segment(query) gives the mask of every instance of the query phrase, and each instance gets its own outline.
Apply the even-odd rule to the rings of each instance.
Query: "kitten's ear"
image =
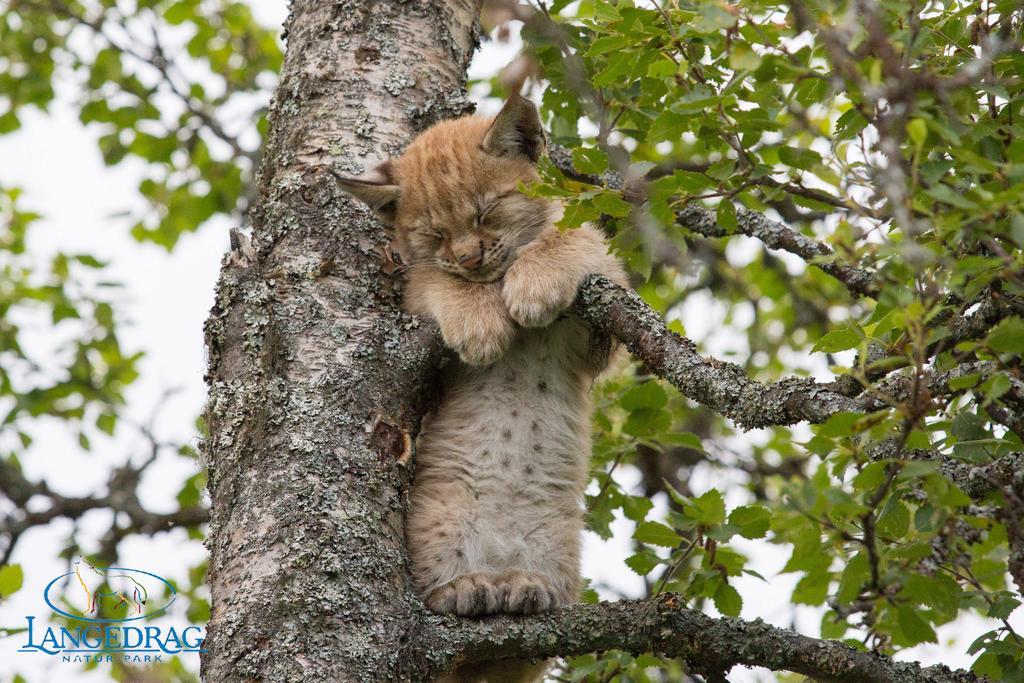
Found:
[[[330,171],[335,177],[340,189],[365,203],[372,209],[384,220],[389,223],[393,222],[401,192],[395,181],[391,160],[386,160],[368,172],[360,176],[346,176]]]
[[[533,162],[537,161],[546,146],[546,140],[536,106],[529,100],[517,94],[513,94],[506,102],[484,137],[483,150],[490,154],[509,157],[525,156]]]

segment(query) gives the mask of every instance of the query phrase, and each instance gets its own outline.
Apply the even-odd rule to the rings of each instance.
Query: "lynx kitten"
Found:
[[[583,523],[581,502],[590,454],[590,385],[607,361],[584,322],[564,314],[585,277],[596,272],[625,285],[623,270],[598,231],[589,226],[560,233],[554,226],[562,207],[548,200],[523,196],[516,187],[537,179],[535,164],[546,142],[536,109],[528,100],[514,95],[495,118],[472,116],[440,123],[418,136],[401,156],[381,164],[367,176],[338,178],[342,188],[371,206],[396,229],[399,252],[407,263],[406,309],[436,321],[446,342],[462,359],[445,376],[443,398],[424,423],[417,449],[416,470],[407,524],[407,540],[413,579],[427,606],[435,612],[472,616],[494,613],[536,614],[574,599],[580,587],[579,550]],[[517,680],[538,674],[539,667],[507,663],[498,668],[458,671],[459,680]]]

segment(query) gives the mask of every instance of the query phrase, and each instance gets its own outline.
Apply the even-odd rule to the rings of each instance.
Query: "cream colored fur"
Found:
[[[407,522],[407,541],[414,583],[431,611],[469,616],[501,613],[534,614],[574,600],[580,588],[579,550],[583,521],[582,494],[587,480],[591,423],[590,386],[608,358],[583,322],[565,313],[584,277],[597,272],[625,284],[622,268],[597,230],[588,226],[561,233],[553,226],[561,208],[545,200],[526,198],[516,187],[537,178],[534,163],[544,144],[535,108],[516,96],[495,120],[475,116],[443,123],[421,134],[403,155],[362,178],[340,179],[343,187],[373,206],[397,228],[399,251],[408,264],[405,304],[409,311],[436,321],[446,342],[462,359],[445,374],[442,400],[425,420],[416,453],[416,470]],[[505,662],[461,667],[446,680],[498,682],[534,679],[543,672],[543,664]]]

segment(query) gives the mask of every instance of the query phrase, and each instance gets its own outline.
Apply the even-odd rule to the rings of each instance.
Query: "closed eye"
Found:
[[[497,207],[499,202],[494,201],[489,204],[479,211],[477,218],[477,223],[479,224],[484,222],[492,211]]]

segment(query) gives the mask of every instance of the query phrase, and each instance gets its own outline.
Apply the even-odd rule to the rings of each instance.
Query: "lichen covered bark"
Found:
[[[636,654],[654,652],[686,660],[691,671],[713,681],[725,681],[725,675],[736,665],[759,666],[802,673],[817,681],[841,683],[974,683],[983,680],[969,672],[952,670],[944,666],[923,667],[916,663],[896,662],[879,654],[859,651],[842,643],[817,640],[757,620],[749,621],[732,618],[714,619],[694,609],[685,608],[681,596],[669,594],[647,600],[572,606],[530,619],[495,618],[484,620],[460,620],[432,616],[431,636],[436,649],[450,649],[462,661],[472,662],[498,656],[543,657],[557,655],[579,655],[594,651],[619,649]]]
[[[808,378],[791,377],[769,383],[753,381],[739,365],[700,355],[692,341],[668,330],[659,316],[636,293],[625,290],[605,278],[593,276],[582,285],[574,311],[585,320],[624,343],[633,355],[642,360],[651,371],[677,387],[683,395],[734,421],[745,428],[792,424],[803,421],[819,423],[840,411],[859,411],[865,409],[856,399],[852,399]]]
[[[360,681],[417,678],[421,665],[402,656],[408,631],[420,607],[407,589],[403,540],[403,511],[409,475],[410,448],[441,347],[417,342],[416,323],[396,310],[399,281],[384,274],[379,254],[387,239],[379,223],[336,190],[324,165],[352,174],[396,152],[423,126],[470,109],[464,93],[465,69],[478,40],[476,0],[412,0],[401,2],[295,0],[287,25],[288,53],[275,100],[252,220],[252,244],[239,240],[224,262],[215,305],[207,324],[209,401],[206,416],[210,432],[206,447],[211,505],[209,584],[214,601],[202,669],[206,681]]]

